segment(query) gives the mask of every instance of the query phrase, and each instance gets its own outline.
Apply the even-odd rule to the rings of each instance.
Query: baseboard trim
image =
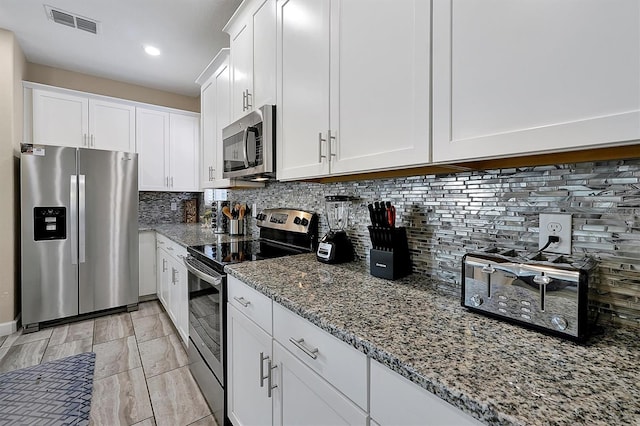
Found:
[[[0,336],[4,336],[12,334],[18,331],[19,326],[21,318],[21,313],[19,313],[15,320],[9,322],[1,323],[0,324]]]

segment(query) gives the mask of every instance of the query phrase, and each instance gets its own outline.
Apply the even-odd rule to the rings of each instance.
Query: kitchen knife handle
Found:
[[[70,175],[70,219],[71,225],[70,229],[71,249],[71,254],[72,264],[77,265],[78,263],[78,194],[77,175]]]
[[[79,263],[84,263],[86,259],[86,175],[79,175],[78,178],[78,239]]]

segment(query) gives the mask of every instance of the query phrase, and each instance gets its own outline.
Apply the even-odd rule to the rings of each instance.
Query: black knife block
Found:
[[[373,247],[370,251],[370,274],[377,277],[393,280],[403,277],[411,273],[411,265],[406,234],[406,230],[404,227],[394,228],[383,228],[370,226],[368,227]]]

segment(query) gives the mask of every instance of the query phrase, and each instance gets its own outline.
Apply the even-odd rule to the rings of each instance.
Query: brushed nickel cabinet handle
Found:
[[[326,139],[323,138],[321,132],[319,132],[318,140],[319,148],[319,162],[322,162],[322,159],[327,157],[326,155],[322,155],[322,146],[323,142],[326,142]]]
[[[329,157],[335,157],[336,155],[336,154],[331,148],[331,140],[332,140],[336,141],[336,137],[334,134],[332,137],[331,132],[331,130],[328,130],[327,133],[328,147],[328,151]]]
[[[238,298],[237,296],[232,297],[245,308],[247,307],[252,303],[242,297]]]
[[[297,340],[292,337],[288,340],[307,355],[313,359],[317,359],[317,355],[319,351],[318,347],[311,349],[307,348],[303,343],[304,343],[304,338],[301,338]]]
[[[267,380],[267,394],[268,398],[272,398],[272,390],[278,387],[276,386],[278,385],[272,385],[272,373],[275,368],[277,368],[277,364],[276,366],[272,366],[272,363],[270,359],[267,362],[268,375]]]
[[[266,377],[264,374],[264,362],[265,360],[269,360],[269,356],[264,357],[264,352],[260,352],[260,388],[264,387],[264,380],[268,378],[268,374]]]

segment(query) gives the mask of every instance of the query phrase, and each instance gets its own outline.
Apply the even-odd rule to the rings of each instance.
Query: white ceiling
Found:
[[[29,62],[55,67],[190,96],[199,96],[199,88],[195,83],[196,78],[221,48],[228,47],[228,35],[220,31],[242,0],[0,0],[0,27],[12,31]],[[47,16],[44,5],[99,22],[99,31],[97,35],[53,22]],[[142,48],[146,44],[154,45],[163,52],[160,56],[154,57],[147,55]]]

